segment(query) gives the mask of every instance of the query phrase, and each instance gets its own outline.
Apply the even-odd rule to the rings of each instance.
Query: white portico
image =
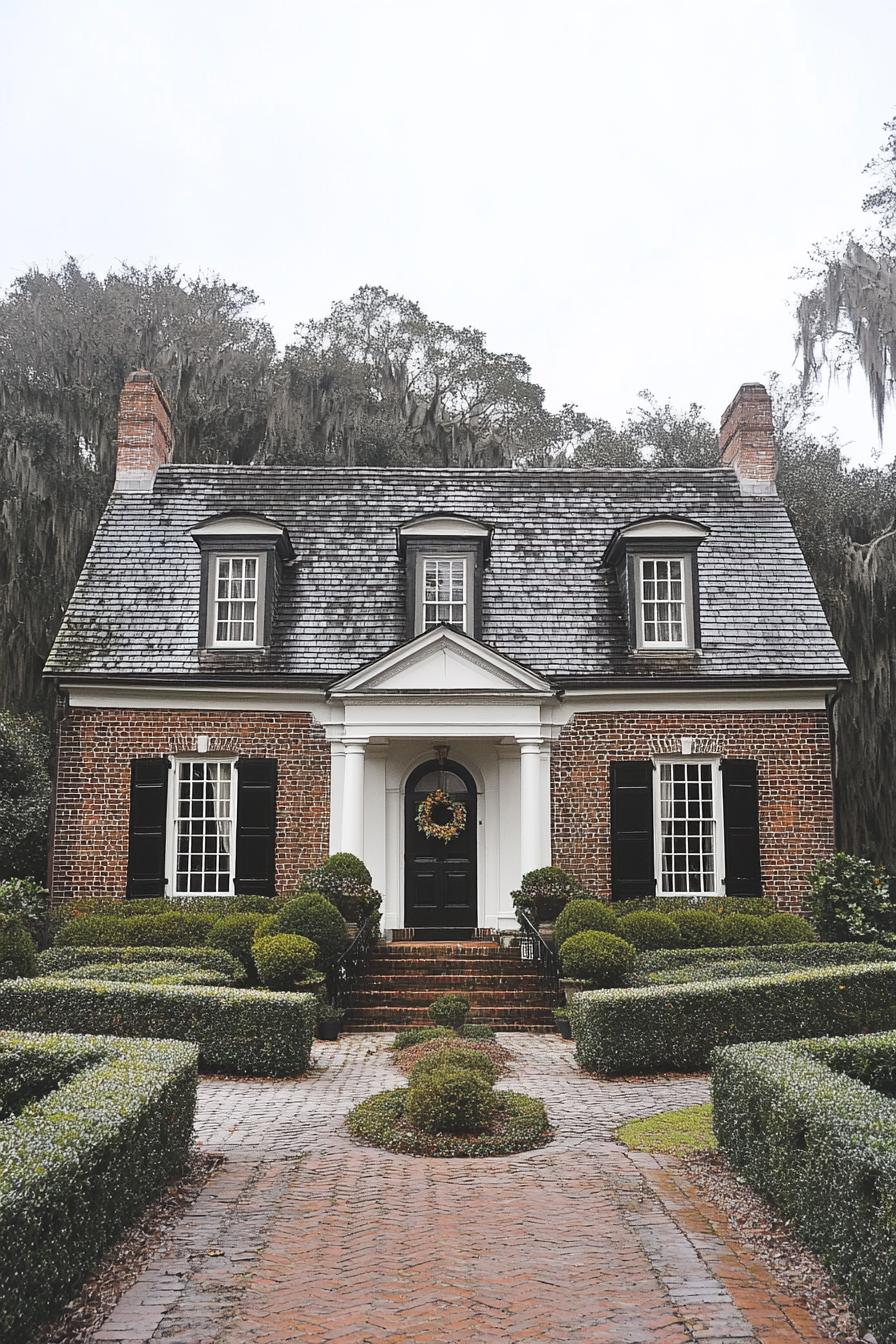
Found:
[[[475,924],[481,927],[513,927],[516,923],[510,896],[524,872],[550,862],[550,735],[555,692],[542,677],[453,628],[441,625],[424,633],[331,687],[327,731],[332,750],[331,851],[345,850],[362,856],[385,899],[384,926],[388,929],[406,927],[413,898],[407,855],[418,837],[405,798],[412,776],[433,758],[437,743],[447,747],[447,770],[454,762],[475,791],[475,837],[468,836],[475,890]]]

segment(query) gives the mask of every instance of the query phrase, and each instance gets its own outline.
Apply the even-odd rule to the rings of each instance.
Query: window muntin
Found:
[[[467,557],[425,557],[423,561],[422,629],[426,631],[444,622],[466,630],[467,618]]]
[[[223,554],[215,557],[212,628],[214,645],[220,646],[257,645],[258,612],[259,557],[251,555]]]
[[[641,642],[644,647],[684,647],[687,643],[687,603],[685,563],[681,557],[641,557],[639,563],[640,576],[639,593]]]
[[[721,806],[718,762],[686,759],[657,762],[656,816],[659,884],[660,895],[683,895],[696,897],[717,894],[720,888],[719,874],[722,868],[721,843]]]
[[[176,762],[176,787],[174,791],[172,825],[173,880],[170,884],[174,894],[179,896],[228,894],[232,892],[235,816],[235,762],[231,760],[190,760]]]

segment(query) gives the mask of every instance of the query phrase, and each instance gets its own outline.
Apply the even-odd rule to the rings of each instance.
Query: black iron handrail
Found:
[[[374,912],[362,923],[356,936],[326,973],[327,1000],[337,1009],[344,1009],[354,988],[364,972],[371,949],[379,938],[379,912]]]
[[[517,911],[521,929],[520,952],[522,959],[533,963],[544,986],[558,1002],[563,999],[560,983],[561,973],[559,958],[555,950],[544,940],[532,920],[522,911]]]

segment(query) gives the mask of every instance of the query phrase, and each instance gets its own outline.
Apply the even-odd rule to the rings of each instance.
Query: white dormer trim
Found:
[[[465,538],[469,537],[486,538],[490,535],[490,528],[474,520],[460,515],[445,514],[421,517],[399,527],[398,534],[400,539],[412,537],[429,537],[442,538],[446,537]]]
[[[672,517],[657,517],[637,522],[619,530],[618,536],[626,541],[640,539],[704,538],[709,535],[710,529],[700,524],[687,519]]]
[[[247,514],[229,514],[210,519],[191,529],[190,536],[197,537],[230,536],[249,537],[282,537],[286,528],[257,515]]]
[[[417,693],[456,694],[511,692],[549,696],[553,694],[550,684],[535,673],[476,640],[451,627],[442,626],[429,630],[334,684],[328,693],[334,698],[359,694]]]

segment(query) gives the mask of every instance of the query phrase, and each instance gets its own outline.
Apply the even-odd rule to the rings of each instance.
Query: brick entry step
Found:
[[[553,1029],[553,1001],[532,965],[521,959],[518,949],[504,948],[491,941],[412,941],[403,939],[388,943],[379,943],[370,958],[363,978],[353,994],[344,1023],[345,1030],[393,1030],[403,1027],[431,1025],[426,1008],[438,994],[458,992],[470,1000],[470,1022],[490,1025],[499,1030],[541,1031]]]

